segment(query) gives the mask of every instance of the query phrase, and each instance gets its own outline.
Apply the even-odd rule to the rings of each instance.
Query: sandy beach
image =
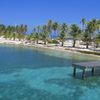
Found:
[[[71,45],[72,45],[72,41],[66,41],[64,47],[59,46],[61,45],[49,44],[45,45],[41,44],[42,43],[36,44],[34,42],[34,44],[26,42],[26,40],[19,41],[17,38],[16,40],[10,39],[6,39],[2,37],[0,37],[0,44],[10,44],[19,45],[33,47],[40,48],[49,49],[61,51],[66,51],[64,52],[68,51],[66,52],[80,53],[84,53],[84,54],[89,55],[90,54],[90,55],[98,57],[100,57],[100,55],[91,54],[94,52],[99,52],[100,54],[100,51],[94,51],[94,49],[85,49],[85,46],[83,45],[79,45],[79,42],[77,42],[76,46],[77,44],[76,48],[72,48]],[[88,53],[85,53],[83,52],[89,52],[89,54]],[[100,49],[99,47],[98,49]]]

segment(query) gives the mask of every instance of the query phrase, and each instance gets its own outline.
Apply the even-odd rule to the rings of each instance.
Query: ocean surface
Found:
[[[90,73],[91,74],[89,70],[87,72],[87,77],[85,80],[81,80],[81,72],[79,69],[77,74],[77,78],[73,78],[72,75],[73,71],[72,64],[73,62],[88,61],[100,60],[100,59],[95,57],[82,54],[79,54],[63,52],[52,50],[36,48],[25,47],[17,46],[11,45],[13,46],[5,45],[0,45],[0,100],[100,100],[100,77],[99,75],[93,76],[95,77],[91,77]]]

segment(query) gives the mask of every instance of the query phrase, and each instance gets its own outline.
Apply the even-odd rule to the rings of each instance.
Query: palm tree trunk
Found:
[[[89,43],[86,43],[86,49],[90,48],[89,47]]]
[[[20,37],[19,36],[19,41],[21,41]]]
[[[19,41],[21,41],[21,36],[19,32],[18,37]]]
[[[76,41],[77,40],[73,40],[73,47],[75,47]]]
[[[15,42],[15,37],[13,39]]]
[[[15,35],[14,33],[13,39],[15,42]]]
[[[62,40],[61,46],[63,47],[64,46],[64,42]]]
[[[98,42],[97,44],[96,42],[96,48],[100,47],[99,46]]]
[[[38,38],[36,41],[36,44],[38,44]]]
[[[44,45],[46,45],[46,39],[44,42]]]

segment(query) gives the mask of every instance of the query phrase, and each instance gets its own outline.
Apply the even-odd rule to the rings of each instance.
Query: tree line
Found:
[[[40,26],[40,25],[34,28],[32,32],[28,36],[27,32],[28,28],[27,25],[23,25],[11,26],[0,25],[0,36],[4,36],[6,38],[13,38],[15,40],[17,38],[18,38],[20,42],[21,39],[24,39],[30,42],[34,42],[38,44],[40,39],[41,40],[45,43],[43,44],[46,45],[48,43],[58,43],[59,41],[61,42],[61,46],[64,46],[64,42],[68,39],[74,40],[73,41],[73,45],[71,46],[75,47],[77,39],[78,40],[83,41],[83,42],[86,46],[86,48],[89,48],[89,45],[94,44],[97,49],[100,43],[100,20],[96,19],[92,19],[88,21],[84,18],[82,18],[80,22],[81,24],[80,26],[76,24],[73,24],[69,25],[65,23],[61,23],[61,24],[57,22],[55,22],[51,20],[50,20],[44,25]],[[51,35],[55,35],[55,39],[53,36]]]
[[[21,39],[24,39],[26,36],[27,30],[27,28],[28,30],[27,25],[22,25],[24,24],[13,26],[8,25],[10,26],[6,26],[2,24],[0,24],[0,36],[2,36],[7,39],[7,38],[12,39],[12,37],[14,41],[17,37],[18,38],[20,42]]]

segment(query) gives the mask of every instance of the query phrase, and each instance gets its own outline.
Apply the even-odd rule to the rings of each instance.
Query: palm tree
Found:
[[[44,42],[44,44],[45,46],[49,37],[49,33],[47,29],[47,26],[45,25],[42,27],[41,38]]]
[[[21,29],[19,28],[21,28],[18,24],[16,27],[16,31],[18,34],[18,38],[20,42],[21,39]]]
[[[80,28],[75,24],[72,24],[70,28],[71,28],[71,30],[70,34],[73,40],[73,47],[75,47],[76,41],[81,32]]]
[[[88,30],[85,30],[85,31],[82,36],[82,41],[86,43],[86,48],[88,49],[90,43],[92,39],[91,40],[91,36]]]
[[[14,30],[14,26],[10,26],[10,31],[9,29],[10,35],[9,39],[10,38],[14,40],[15,40],[15,35]]]
[[[84,18],[81,19],[82,27],[82,31],[85,32],[86,23],[86,19]]]
[[[6,31],[6,38],[12,39],[11,38],[13,37],[11,36],[12,34],[11,35],[12,28],[9,24],[9,26],[7,26]]]
[[[96,19],[93,19],[87,23],[87,26],[83,35],[83,41],[86,42],[86,46],[87,50],[90,43],[93,39],[95,35],[96,34],[94,34],[97,29],[97,23]]]
[[[28,26],[26,25],[24,25],[24,34],[26,34],[28,29]]]
[[[38,25],[36,28],[37,33],[40,33],[41,31],[41,26]]]
[[[30,33],[32,34],[27,35],[26,40],[27,38],[28,42],[34,42],[35,41],[34,34],[35,33]]]
[[[24,39],[27,31],[27,25],[20,24],[22,25],[17,25],[16,27],[16,31],[18,34],[19,41],[22,39]]]
[[[16,39],[14,38],[19,38],[20,41],[22,37],[23,38],[24,38],[27,31],[27,25],[25,25],[21,24],[23,25],[11,26],[10,25],[6,26],[1,24],[0,27],[0,33],[1,37],[2,35],[6,38],[12,39],[12,37],[14,41]]]
[[[96,46],[96,48],[98,48],[100,43],[100,34],[97,34],[95,38],[94,39]]]
[[[2,24],[0,24],[0,36],[4,35],[5,33],[6,26]]]
[[[40,35],[40,26],[38,26],[38,27],[33,29],[32,37],[32,39],[33,37],[36,42],[37,45],[40,37],[39,33]]]
[[[52,29],[54,32],[57,37],[58,26],[59,27],[58,23],[56,22],[55,21],[52,25]]]
[[[59,36],[59,40],[62,42],[61,46],[65,45],[64,44],[64,42],[66,38],[66,34],[68,30],[68,28],[66,24],[67,23],[63,23],[61,26],[60,32],[58,38]]]
[[[53,23],[52,20],[49,20],[47,24],[47,30],[49,33],[49,37],[51,35],[52,31],[52,27]],[[52,38],[52,37],[51,36],[51,38]]]

